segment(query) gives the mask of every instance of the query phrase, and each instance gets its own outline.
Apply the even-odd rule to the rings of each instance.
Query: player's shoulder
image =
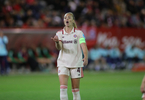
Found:
[[[78,28],[75,28],[75,31],[78,33],[82,33],[82,30]]]

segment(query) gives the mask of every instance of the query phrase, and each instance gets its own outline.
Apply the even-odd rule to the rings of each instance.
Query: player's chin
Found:
[[[69,27],[69,25],[67,24],[64,26]]]

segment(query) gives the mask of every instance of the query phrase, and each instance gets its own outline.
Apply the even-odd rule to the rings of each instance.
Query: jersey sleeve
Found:
[[[81,30],[79,38],[79,43],[81,44],[82,43],[86,43],[85,36],[83,32]]]
[[[62,35],[59,31],[58,33],[57,31],[56,36],[58,36],[59,41],[62,41]]]

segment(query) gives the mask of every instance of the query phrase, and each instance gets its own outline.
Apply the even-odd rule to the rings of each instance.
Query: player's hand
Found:
[[[53,37],[50,38],[55,42],[59,42],[58,36],[56,35]]]
[[[87,66],[88,62],[88,59],[84,57],[83,60],[83,65],[86,66]]]

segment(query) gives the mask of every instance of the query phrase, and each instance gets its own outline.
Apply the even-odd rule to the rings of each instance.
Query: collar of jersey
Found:
[[[71,34],[73,34],[75,31],[75,29],[74,26],[70,33]],[[68,34],[63,27],[63,34],[67,34],[66,35]]]

